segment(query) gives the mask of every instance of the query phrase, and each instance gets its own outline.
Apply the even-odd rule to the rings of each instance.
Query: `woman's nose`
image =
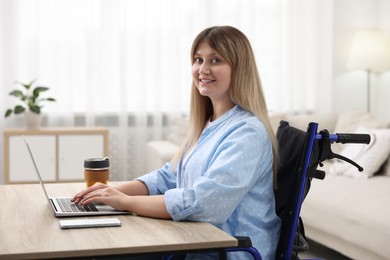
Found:
[[[210,71],[210,66],[205,62],[200,66],[199,73],[202,74],[210,74],[211,70]]]

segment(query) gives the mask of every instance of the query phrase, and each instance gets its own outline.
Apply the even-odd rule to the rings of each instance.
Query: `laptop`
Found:
[[[29,144],[24,136],[23,137],[24,141],[26,145],[35,169],[37,175],[45,195],[48,200],[53,213],[56,217],[81,216],[91,216],[112,215],[116,215],[131,214],[127,211],[119,211],[112,207],[104,204],[91,204],[84,206],[77,205],[72,202],[70,197],[49,197],[45,187],[45,184],[42,178],[40,173],[36,162]]]

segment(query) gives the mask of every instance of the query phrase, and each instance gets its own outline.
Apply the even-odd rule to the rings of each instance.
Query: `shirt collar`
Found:
[[[207,128],[218,125],[227,120],[236,114],[243,109],[240,106],[236,105],[235,106],[226,112],[220,117],[216,120],[212,122],[209,121],[206,126],[206,128]]]

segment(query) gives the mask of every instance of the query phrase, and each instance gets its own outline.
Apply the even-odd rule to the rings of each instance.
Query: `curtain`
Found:
[[[318,26],[329,22],[330,1],[283,0],[69,0],[1,0],[0,5],[1,24],[0,29],[0,111],[15,105],[15,100],[7,94],[16,87],[15,80],[27,83],[36,78],[37,84],[50,87],[48,95],[56,98],[57,102],[45,104],[42,110],[44,115],[44,126],[104,126],[110,129],[110,152],[113,180],[131,179],[144,173],[145,165],[145,143],[149,140],[164,139],[168,133],[170,120],[174,117],[188,115],[191,78],[190,49],[192,41],[201,30],[211,25],[232,25],[243,31],[252,42],[270,111],[315,111],[320,103],[316,94],[319,87],[325,85],[319,75],[328,65],[319,52],[330,53],[331,47],[319,50],[325,40],[323,35],[329,35],[331,26],[322,26],[326,31],[319,31]],[[1,120],[0,128],[23,127],[22,117],[12,117]]]

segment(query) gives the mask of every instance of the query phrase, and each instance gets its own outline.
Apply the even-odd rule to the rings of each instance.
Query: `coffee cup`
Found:
[[[92,158],[84,160],[84,176],[86,183],[87,187],[91,187],[93,185],[97,182],[104,183],[102,184],[107,184],[107,183],[109,179],[109,160],[108,156],[103,158]]]

